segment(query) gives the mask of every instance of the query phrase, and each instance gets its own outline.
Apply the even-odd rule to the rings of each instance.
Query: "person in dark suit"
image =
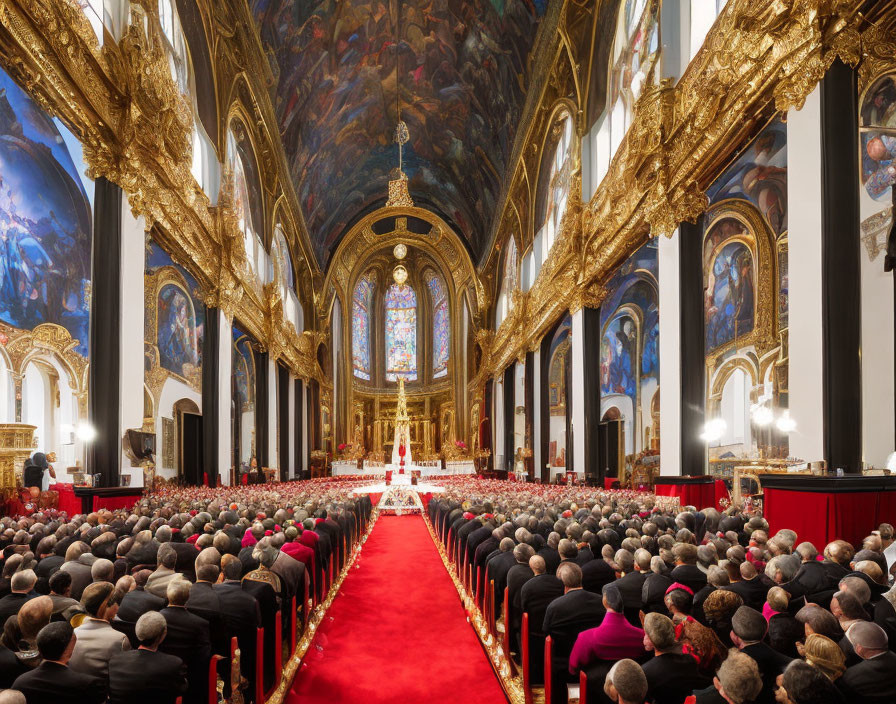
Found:
[[[765,602],[769,589],[762,581],[756,570],[755,566],[750,562],[744,561],[739,568],[741,576],[741,580],[722,588],[731,591],[740,595],[744,602],[744,605],[758,611],[761,611]]]
[[[109,662],[109,704],[173,704],[178,697],[187,691],[186,667],[180,658],[157,650],[167,634],[167,621],[159,612],[150,611],[141,616],[136,625],[136,635],[140,644],[138,649],[117,654]]]
[[[481,598],[485,579],[485,574],[487,561],[492,552],[498,549],[500,541],[506,534],[503,527],[494,528],[488,538],[480,543],[476,548],[473,560],[473,570],[472,574],[477,577],[475,587],[475,591],[477,598]]]
[[[667,589],[673,584],[673,580],[667,575],[665,565],[661,557],[653,556],[650,560],[650,573],[648,573],[643,585],[641,599],[643,612],[647,614],[655,612],[666,614],[667,610],[664,602]]]
[[[216,564],[205,564],[196,568],[197,580],[190,590],[189,597],[186,603],[186,607],[189,612],[202,618],[208,623],[212,652],[225,657],[229,657],[229,635],[224,623],[219,595],[213,588],[221,571]]]
[[[22,674],[30,670],[27,664],[21,661],[16,655],[14,651],[0,643],[0,690],[11,688],[15,680]]]
[[[565,594],[563,583],[552,574],[547,574],[544,558],[540,555],[535,555],[529,560],[529,565],[535,575],[523,585],[520,592],[520,603],[521,611],[529,614],[529,631],[530,653],[543,653],[546,634],[543,630],[544,619],[549,604]],[[530,658],[530,671],[531,681],[535,684],[542,684],[544,675],[544,658],[537,655]]]
[[[695,594],[708,584],[706,575],[697,565],[698,552],[695,545],[688,543],[676,543],[671,550],[676,565],[670,575],[673,581],[688,586]]]
[[[766,634],[768,625],[763,615],[757,611],[746,606],[739,606],[732,619],[731,639],[735,646],[756,661],[763,683],[762,691],[756,699],[757,704],[773,704],[775,696],[776,679],[791,662],[791,658],[779,653],[763,642]]]
[[[493,519],[488,519],[482,523],[480,527],[472,531],[467,539],[466,548],[466,558],[469,563],[474,563],[476,553],[478,546],[484,542],[488,541],[493,531],[496,527]]]
[[[242,654],[241,665],[242,674],[251,684],[247,689],[247,694],[250,698],[254,694],[255,654],[256,631],[262,624],[259,604],[255,597],[243,588],[241,581],[241,563],[234,555],[225,555],[222,559],[223,583],[214,585],[214,590],[219,599],[222,615],[229,637],[236,636]]]
[[[37,576],[33,570],[29,569],[14,573],[11,579],[11,593],[0,599],[0,623],[5,623],[8,617],[17,614],[23,604],[33,598],[38,596],[34,589],[37,582]]]
[[[499,546],[501,552],[487,563],[486,570],[485,587],[489,589],[489,583],[494,580],[494,611],[496,619],[500,617],[503,600],[503,592],[506,585],[507,575],[510,569],[516,562],[513,552],[515,544],[512,538],[503,538]]]
[[[888,649],[888,642],[886,632],[875,623],[860,621],[850,626],[847,636],[855,652],[862,661],[848,668],[838,681],[838,685],[848,701],[869,704],[884,704],[896,701],[896,678],[893,674],[896,670],[896,653]]]
[[[581,566],[583,575],[583,587],[585,590],[598,595],[602,594],[603,587],[616,579],[616,575],[612,566],[604,559],[601,557],[590,560]]]
[[[642,665],[648,684],[648,699],[655,704],[681,704],[692,691],[706,687],[710,680],[699,672],[696,659],[689,654],[683,653],[680,644],[676,641],[674,625],[669,617],[659,613],[650,613],[645,617],[644,624],[645,638],[644,643],[648,650],[653,650],[655,656]]]
[[[792,580],[781,585],[790,595],[792,600],[801,597],[806,597],[808,601],[812,601],[811,596],[823,591],[835,588],[837,584],[831,582],[828,570],[823,564],[817,561],[817,551],[813,544],[808,542],[803,542],[798,545],[795,552],[800,558],[802,564]]]
[[[507,574],[508,603],[511,633],[511,646],[514,651],[520,653],[520,634],[522,614],[521,596],[522,586],[535,575],[528,562],[534,555],[534,550],[530,545],[523,543],[515,547],[513,551],[516,564],[511,567]]]
[[[165,599],[151,594],[145,591],[145,585],[152,572],[148,570],[140,570],[133,576],[137,587],[124,596],[118,610],[117,618],[128,623],[135,624],[143,614],[152,611],[159,611],[165,607]]]
[[[187,667],[189,687],[184,697],[185,704],[204,704],[208,699],[207,679],[209,662],[211,655],[210,633],[208,623],[202,618],[188,611],[186,605],[192,585],[184,579],[170,582],[166,593],[169,606],[159,611],[167,623],[167,634],[160,647],[161,652],[179,657]]]
[[[43,628],[37,636],[37,648],[43,660],[35,669],[18,676],[11,687],[25,695],[28,704],[99,704],[106,700],[106,692],[102,681],[92,676],[72,670],[67,666],[77,640],[71,625],[64,621],[51,623]]]
[[[546,570],[548,574],[556,574],[556,570],[562,560],[558,550],[560,539],[559,533],[551,532],[548,536],[547,541],[545,546],[537,550],[537,554],[544,558],[546,565]]]
[[[640,627],[639,615],[642,605],[642,593],[644,584],[647,578],[647,573],[634,569],[635,561],[632,553],[624,549],[620,549],[615,553],[614,560],[618,577],[613,583],[619,590],[622,595],[624,604],[624,613],[627,619],[632,625]],[[646,565],[649,571],[649,558]]]
[[[564,595],[551,602],[546,609],[542,631],[553,640],[552,664],[552,704],[564,704],[567,700],[566,683],[574,680],[569,672],[569,656],[580,632],[599,626],[606,612],[602,597],[582,589],[582,570],[575,562],[569,561],[559,565],[557,577],[564,585]]]

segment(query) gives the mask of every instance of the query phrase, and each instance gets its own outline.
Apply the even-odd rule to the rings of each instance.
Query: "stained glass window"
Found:
[[[425,279],[431,293],[433,316],[433,344],[432,348],[433,368],[433,378],[439,378],[447,375],[450,352],[450,314],[443,280],[438,275],[431,271],[427,271]]]
[[[386,360],[386,381],[396,381],[400,376],[407,381],[417,380],[417,334],[417,307],[416,294],[410,286],[394,284],[385,292],[385,338]]]
[[[375,282],[372,275],[368,273],[358,281],[353,296],[352,323],[352,338],[353,370],[356,377],[369,381],[371,377],[371,360],[370,317],[371,305],[375,286]]]

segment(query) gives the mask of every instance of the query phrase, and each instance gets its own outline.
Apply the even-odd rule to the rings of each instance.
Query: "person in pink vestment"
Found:
[[[626,658],[638,659],[645,654],[643,629],[631,625],[626,619],[623,613],[623,598],[618,588],[610,583],[603,588],[603,603],[607,613],[599,627],[586,630],[579,634],[571,653],[569,663],[569,670],[572,675],[586,669],[596,661],[614,661]]]

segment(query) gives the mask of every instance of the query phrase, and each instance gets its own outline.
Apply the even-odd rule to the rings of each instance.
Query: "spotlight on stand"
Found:
[[[776,426],[779,431],[783,433],[790,433],[794,431],[797,426],[796,422],[789,414],[786,410],[778,419],[776,422]]]
[[[705,424],[704,429],[700,436],[701,439],[708,443],[714,442],[720,439],[724,434],[727,429],[727,424],[725,420],[721,418],[717,418],[709,421]]]
[[[78,439],[86,443],[93,442],[97,436],[97,431],[90,423],[82,423],[77,427],[76,432]]]
[[[756,404],[751,407],[751,414],[753,422],[758,426],[762,427],[770,425],[774,420],[774,413],[769,407],[763,404]]]

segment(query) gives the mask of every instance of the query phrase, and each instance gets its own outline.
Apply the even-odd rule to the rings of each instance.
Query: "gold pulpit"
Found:
[[[33,445],[33,439],[36,426],[18,423],[0,424],[0,489],[5,494],[21,485],[23,481],[23,469],[24,461],[29,458],[34,450]]]

